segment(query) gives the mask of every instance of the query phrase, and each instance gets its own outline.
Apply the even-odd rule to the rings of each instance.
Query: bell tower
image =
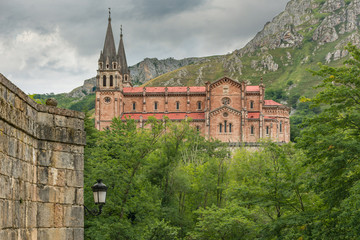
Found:
[[[111,24],[111,13],[109,8],[108,28],[107,28],[105,40],[103,49],[100,54],[100,57],[98,61],[97,80],[97,90],[111,90],[120,89],[120,71],[118,59],[115,46],[113,34]]]
[[[123,41],[122,27],[121,30],[118,53],[116,50],[111,23],[111,13],[109,8],[108,24],[105,39],[103,50],[101,51],[99,59],[96,79],[96,92],[95,115],[95,127],[99,130],[109,127],[114,117],[119,117],[122,111],[123,104],[122,101],[123,96],[122,92],[124,87],[132,87],[129,68],[128,69],[126,58]]]

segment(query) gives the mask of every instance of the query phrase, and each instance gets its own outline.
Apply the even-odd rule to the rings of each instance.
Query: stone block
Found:
[[[38,165],[43,166],[51,166],[51,158],[52,152],[51,150],[39,149],[37,153],[37,159]]]
[[[52,203],[38,203],[37,208],[37,226],[40,228],[48,228],[53,227],[54,223],[54,204]],[[40,238],[43,239],[51,239],[49,238]]]
[[[68,124],[67,117],[59,115],[55,115],[54,117],[55,121],[55,126],[63,127],[67,127],[67,122]]]
[[[78,227],[80,228],[84,226],[84,207],[82,206],[65,206],[64,209],[64,223],[66,227]]]
[[[20,228],[24,228],[26,224],[26,210],[24,201],[14,201],[13,204],[13,210],[12,214],[13,218],[13,228],[17,228],[16,229]]]
[[[12,198],[11,194],[10,183],[11,181],[9,176],[0,175],[0,190],[1,188],[0,195],[0,199],[10,199]]]
[[[66,186],[75,187],[83,187],[83,171],[78,171],[66,170]]]
[[[65,186],[65,171],[64,169],[50,168],[49,169],[49,179],[48,183],[51,185],[56,186]]]
[[[17,149],[18,140],[13,137],[10,137],[8,140],[8,151],[7,151],[9,156],[14,157],[16,157]]]
[[[60,228],[64,226],[64,209],[63,205],[59,204],[55,204],[54,211],[55,211],[54,216],[55,217],[54,220],[54,225],[56,228]]]
[[[10,176],[11,174],[12,166],[12,162],[9,157],[2,153],[0,153],[0,160],[1,158],[0,165],[0,174],[2,174],[6,176]]]
[[[84,169],[84,157],[82,153],[80,154],[73,154],[74,162],[73,160],[74,164],[74,170],[78,170],[83,171]]]
[[[36,228],[37,226],[37,208],[38,204],[36,202],[32,202],[28,201],[24,204],[26,204],[26,222],[25,224],[28,229],[32,228]]]
[[[13,210],[13,201],[9,200],[3,200],[3,204],[2,205],[3,207],[2,212],[0,212],[3,215],[1,216],[6,216],[6,218],[3,218],[3,223],[2,221],[3,228],[9,228],[13,227],[13,214],[12,216]]]
[[[52,126],[54,125],[54,116],[55,115],[44,112],[38,112],[37,115],[37,122],[43,125],[47,125]]]
[[[73,230],[74,235],[73,239],[76,240],[83,240],[84,238],[84,229],[82,228],[76,228],[74,229]]]
[[[64,202],[65,204],[69,204],[70,205],[75,204],[76,196],[76,188],[70,187],[65,187],[64,190]]]
[[[75,204],[79,205],[83,205],[84,203],[84,189],[82,188],[76,188],[76,195]]]
[[[61,152],[55,151],[57,152],[53,152],[52,157],[53,166],[57,168],[64,169],[74,169],[74,159],[73,154],[72,154],[69,152]]]
[[[42,184],[48,184],[49,180],[49,167],[38,167],[37,170],[37,183]]]
[[[38,196],[38,201],[44,202],[47,203],[54,203],[61,202],[61,199],[63,199],[63,195],[60,188],[52,186],[44,185],[38,185],[38,190],[37,192]]]

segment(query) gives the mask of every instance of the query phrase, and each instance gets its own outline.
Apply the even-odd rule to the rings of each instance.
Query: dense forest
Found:
[[[85,165],[84,178],[86,206],[93,206],[91,187],[99,177],[109,187],[107,201],[100,216],[94,217],[89,215],[85,217],[85,239],[162,239],[166,240],[177,239],[329,239],[359,239],[360,233],[360,52],[351,44],[347,48],[352,57],[341,67],[336,68],[320,65],[319,70],[311,72],[324,80],[318,87],[319,93],[311,99],[303,97],[297,109],[309,117],[305,120],[299,118],[299,128],[293,130],[297,137],[293,143],[280,145],[264,140],[258,149],[239,148],[231,149],[225,144],[216,141],[203,139],[186,121],[176,124],[169,121],[161,122],[151,119],[144,128],[137,128],[134,121],[123,122],[118,119],[114,119],[110,129],[100,132],[94,129],[92,121],[86,117],[87,145],[85,149]]]

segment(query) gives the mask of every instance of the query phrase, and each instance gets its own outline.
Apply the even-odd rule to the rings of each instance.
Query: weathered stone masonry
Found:
[[[83,239],[83,217],[84,213],[83,206],[83,151],[85,143],[85,136],[83,118],[83,113],[37,104],[2,75],[0,73],[0,239],[44,240],[49,239],[53,240],[62,239],[67,240],[74,239],[79,240]]]

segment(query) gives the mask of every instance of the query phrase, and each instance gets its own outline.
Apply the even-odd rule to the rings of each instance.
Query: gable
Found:
[[[244,83],[245,82],[241,82],[241,83],[232,79],[227,77],[224,77],[210,84],[210,90],[211,90],[217,87],[224,85],[229,85],[229,87],[232,86],[236,87],[240,89],[241,89],[241,87]]]

